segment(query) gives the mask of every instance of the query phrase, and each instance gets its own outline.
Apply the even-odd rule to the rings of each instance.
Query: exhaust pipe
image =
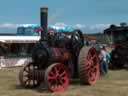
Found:
[[[47,21],[48,15],[48,8],[46,7],[42,7],[44,8],[40,8],[40,18],[41,22],[40,20],[41,26],[41,27],[43,30],[41,32],[41,41],[46,41],[47,39],[47,29],[48,19]]]

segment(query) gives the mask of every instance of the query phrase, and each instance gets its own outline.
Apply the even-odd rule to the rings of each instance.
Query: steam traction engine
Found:
[[[128,68],[128,27],[125,23],[121,23],[121,25],[119,26],[113,25],[109,26],[111,27],[105,30],[104,31],[105,34],[111,37],[112,42],[113,46],[113,49],[111,53],[111,66],[109,66],[113,69],[115,69]]]
[[[72,32],[68,32],[68,34],[64,33],[57,32],[53,34],[54,33],[48,33],[47,30],[47,16],[48,8],[41,8],[41,26],[43,30],[42,30],[41,34],[41,38],[39,42],[36,45],[32,53],[32,62],[30,62],[23,67],[20,71],[19,76],[19,80],[22,86],[28,88],[34,88],[38,86],[43,82],[47,87],[50,91],[55,92],[61,92],[65,90],[69,84],[71,78],[79,77],[82,84],[88,84],[90,85],[95,84],[99,76],[99,62],[96,50],[94,47],[85,47],[84,44],[84,38],[82,32],[79,30],[75,30]]]

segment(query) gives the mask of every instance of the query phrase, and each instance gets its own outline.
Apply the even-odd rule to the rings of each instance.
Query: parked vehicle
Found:
[[[105,30],[104,29],[104,33],[110,37],[111,37],[112,42],[112,46],[113,48],[111,54],[111,68],[115,69],[128,68],[128,50],[127,52],[128,48],[128,26],[123,24],[123,25],[121,24],[120,26],[112,25],[108,28]]]

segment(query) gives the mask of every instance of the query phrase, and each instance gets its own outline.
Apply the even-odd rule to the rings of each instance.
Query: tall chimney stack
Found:
[[[40,20],[41,26],[41,27],[43,30],[41,32],[41,41],[46,40],[47,40],[47,29],[48,19],[47,21],[48,15],[48,8],[46,7],[42,7],[44,8],[40,8],[40,18],[41,22]]]

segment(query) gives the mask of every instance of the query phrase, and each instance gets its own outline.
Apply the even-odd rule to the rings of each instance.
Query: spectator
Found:
[[[110,59],[110,55],[109,51],[106,50],[106,62],[109,67]]]
[[[110,56],[105,47],[106,46],[101,46],[100,51],[99,60],[100,58],[100,69],[101,75],[105,75],[108,71],[108,65],[110,60]]]

